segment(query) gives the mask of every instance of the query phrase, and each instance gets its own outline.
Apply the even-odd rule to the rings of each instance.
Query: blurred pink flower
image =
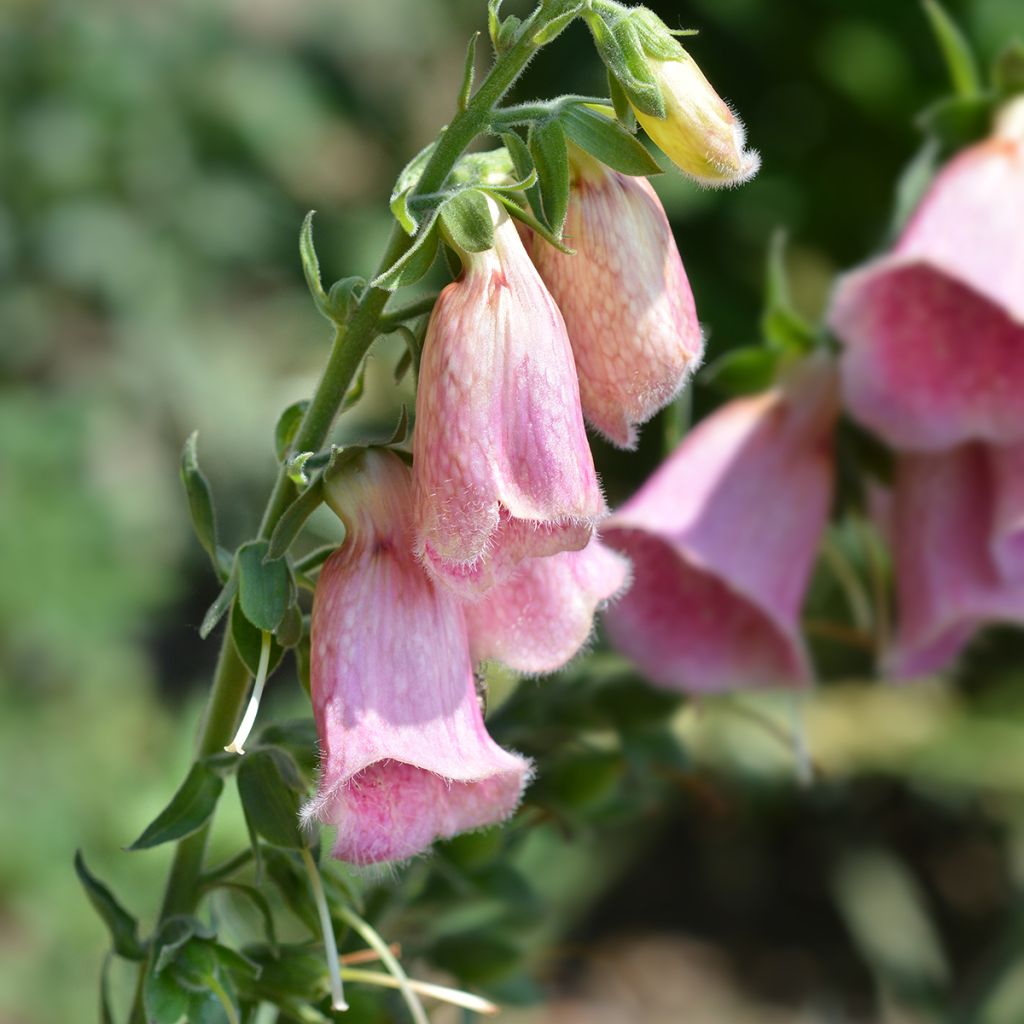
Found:
[[[993,621],[1024,622],[1024,466],[1024,443],[1008,447],[971,443],[942,452],[906,454],[899,461],[893,493],[891,529],[899,607],[899,630],[883,668],[897,680],[922,676],[947,668],[982,624]]]
[[[303,815],[339,827],[333,856],[358,864],[405,859],[425,850],[434,840],[503,820],[515,810],[530,774],[529,762],[502,749],[487,735],[476,693],[464,617],[457,598],[434,584],[414,556],[409,522],[412,494],[410,472],[394,453],[366,451],[362,465],[350,467],[329,500],[348,528],[344,545],[325,563],[316,587],[311,636],[311,692],[321,749],[321,772],[317,796],[305,807]]]
[[[490,201],[496,222],[494,249],[468,254],[465,275],[444,289],[431,315],[421,364],[414,443],[417,549],[425,564],[439,579],[464,592],[478,592],[509,575],[522,558],[584,548],[595,523],[606,511],[583,424],[575,366],[562,316],[533,266],[509,216]]]
[[[626,588],[631,573],[628,561],[598,541],[595,536],[583,550],[526,560],[517,574],[492,589],[477,602],[465,605],[473,661],[496,660],[520,672],[539,674],[556,671],[577,654],[591,636],[595,611]]]
[[[536,267],[563,314],[576,361],[584,417],[617,446],[631,449],[637,445],[637,425],[646,421],[675,396],[702,357],[703,341],[690,286],[669,224],[657,194],[645,178],[622,176],[576,150],[572,155],[575,177],[563,236],[576,255],[566,255],[536,236],[531,239],[531,253]]]
[[[604,539],[633,559],[633,587],[605,613],[610,639],[656,684],[683,691],[716,691],[760,685],[806,685],[812,675],[800,630],[801,607],[829,509],[833,482],[832,432],[839,405],[833,365],[816,358],[796,367],[782,385],[766,394],[731,401],[696,426],[638,493],[608,520]]]
[[[942,170],[891,252],[840,279],[829,314],[830,326],[846,345],[841,364],[844,397],[853,415],[898,448],[936,450],[974,439],[1002,443],[1024,440],[1024,128],[1020,108],[1009,107],[993,137],[964,151]]]

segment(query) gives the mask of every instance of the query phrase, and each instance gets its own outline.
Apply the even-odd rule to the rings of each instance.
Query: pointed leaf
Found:
[[[577,104],[565,109],[559,117],[568,139],[606,165],[621,173],[633,176],[645,176],[663,173],[661,167],[645,146],[619,123],[582,104]]]
[[[533,36],[533,43],[538,46],[546,45],[552,41],[565,30],[578,15],[585,4],[579,3],[572,8],[550,21]]]
[[[81,851],[76,851],[74,862],[75,869],[79,879],[85,889],[90,902],[103,920],[110,933],[114,950],[120,956],[126,959],[138,961],[144,960],[146,955],[145,949],[138,937],[138,928],[136,920],[124,909],[108,888],[89,872],[85,864]]]
[[[238,577],[236,569],[232,568],[230,575],[215,599],[205,614],[198,633],[203,640],[207,638],[230,607],[238,588]]]
[[[303,417],[309,405],[308,400],[300,400],[289,405],[281,414],[275,427],[275,451],[279,461],[284,462],[297,433]]]
[[[191,518],[197,538],[210,557],[216,571],[220,571],[218,557],[217,536],[215,510],[208,481],[200,469],[197,456],[198,431],[194,431],[187,440],[183,448],[180,466],[180,476],[188,498]]]
[[[465,252],[476,253],[486,251],[494,246],[493,223],[485,196],[477,189],[466,189],[447,199],[440,207],[440,217],[447,236],[457,248]]]
[[[126,850],[133,851],[150,848],[192,834],[208,821],[215,809],[223,788],[223,779],[200,761],[192,765],[186,778],[165,808]]]
[[[299,248],[301,261],[307,286],[318,310],[326,319],[333,320],[329,308],[327,298],[322,285],[320,267],[318,258],[313,241],[312,222],[316,211],[310,210],[305,216],[300,232]]]
[[[619,121],[626,130],[631,133],[636,130],[637,122],[633,109],[621,85],[615,75],[608,71],[607,78],[609,93],[616,116]]]
[[[436,227],[436,210],[420,227],[415,239],[409,250],[393,264],[371,282],[371,286],[393,291],[401,287],[416,283],[429,271],[435,259],[438,241]]]
[[[417,233],[418,225],[409,208],[409,199],[413,193],[424,168],[432,155],[437,145],[437,140],[434,140],[412,158],[399,174],[389,201],[392,212],[406,233],[411,236]]]
[[[189,1001],[189,992],[182,987],[170,973],[157,973],[151,969],[147,973],[144,981],[143,998],[147,1024],[177,1024],[185,1019]]]
[[[953,19],[937,0],[923,0],[924,9],[946,64],[949,75],[956,94],[962,97],[972,97],[981,93],[982,89],[980,77],[970,45]]]
[[[477,30],[470,39],[465,59],[463,79],[458,98],[458,110],[463,111],[467,108],[472,92],[475,70],[475,63],[476,45],[480,34]]]
[[[295,498],[282,515],[273,532],[268,549],[268,556],[273,559],[280,559],[289,549],[299,534],[308,517],[324,502],[324,491],[322,477],[318,476]]]
[[[236,601],[232,608],[230,623],[231,638],[237,653],[252,676],[257,675],[262,645],[262,631],[251,623],[242,611]],[[276,639],[272,637],[268,669],[268,675],[274,671],[284,656],[284,649]]]
[[[562,240],[554,235],[544,224],[539,221],[527,210],[520,206],[510,197],[499,192],[495,192],[485,189],[486,193],[503,204],[511,216],[528,227],[550,244],[565,254],[572,255],[575,251],[564,244]]]
[[[256,833],[273,846],[291,849],[302,849],[309,845],[300,826],[299,815],[301,798],[304,788],[298,769],[293,760],[282,749],[258,749],[247,755],[239,769],[237,779],[239,793],[246,816]]]
[[[296,646],[302,638],[303,632],[303,618],[301,610],[297,604],[290,605],[275,634],[275,639],[284,649],[290,649]]]
[[[534,214],[538,218],[543,218],[543,208],[538,176],[528,146],[516,132],[510,131],[501,134],[502,140],[512,160],[517,176],[522,180],[534,179],[533,184],[524,190],[528,201]]]
[[[555,235],[561,237],[569,202],[569,166],[565,132],[557,120],[551,119],[531,125],[528,138],[528,145],[533,162],[537,170],[545,221]]]
[[[268,555],[269,543],[263,539],[246,543],[237,552],[237,561],[239,585],[238,596],[242,610],[249,622],[261,630],[272,632],[278,627],[294,597],[294,588],[287,563],[281,557]]]

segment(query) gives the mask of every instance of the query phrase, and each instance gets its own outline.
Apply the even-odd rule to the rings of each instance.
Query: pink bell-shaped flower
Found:
[[[1024,222],[1024,99],[1006,108],[992,137],[964,151],[942,170],[891,252],[840,279],[829,313],[830,326],[846,345],[841,364],[844,397],[853,415],[897,448],[934,451],[974,439],[1007,444],[1024,438]]]
[[[617,446],[633,449],[637,440],[636,426],[648,420],[677,394],[703,355],[703,341],[691,289],[668,221],[657,194],[645,178],[627,176],[611,170],[574,148],[572,157],[575,179],[563,234],[576,255],[564,254],[535,235],[530,250],[536,267],[563,314],[575,357],[583,412],[588,422]]]
[[[522,558],[584,548],[594,524],[606,511],[583,424],[575,366],[562,316],[531,262],[512,220],[494,201],[488,200],[495,223],[493,249],[465,255],[466,272],[441,293],[430,319],[421,362],[414,441],[417,549],[425,565],[440,579],[463,592],[478,593],[511,574]]]
[[[604,538],[633,560],[634,585],[605,615],[612,644],[633,660],[655,684],[682,691],[718,691],[761,685],[806,685],[812,676],[800,629],[800,611],[831,500],[833,476],[832,432],[838,409],[836,376],[831,364],[816,357],[794,368],[778,388],[758,396],[733,400],[699,423],[633,498],[607,521]]]
[[[899,626],[895,642],[885,661],[884,670],[897,680],[917,677],[947,668],[984,622],[1003,621],[1024,622],[1024,488],[1020,482],[1024,462],[1024,443],[1009,448],[970,443],[943,452],[906,454],[899,459],[889,520],[899,603]]]
[[[321,749],[319,791],[303,815],[339,827],[333,856],[358,864],[405,859],[423,851],[436,839],[501,821],[515,810],[531,771],[528,760],[500,748],[486,733],[476,692],[464,616],[457,598],[430,579],[414,555],[410,519],[412,492],[410,472],[397,455],[370,449],[334,486],[328,499],[347,527],[345,543],[324,565],[316,587],[311,634],[311,692]]]
[[[467,604],[465,611],[474,661],[492,660],[500,662],[517,671],[533,674],[550,673],[562,667],[578,653],[591,636],[595,611],[621,593],[628,584],[630,573],[629,562],[595,538],[583,549],[525,561],[512,578],[494,587],[477,602]]]

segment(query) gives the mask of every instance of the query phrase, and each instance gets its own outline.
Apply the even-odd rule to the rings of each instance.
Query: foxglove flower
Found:
[[[796,368],[781,387],[759,396],[733,400],[697,425],[639,492],[608,520],[603,536],[634,561],[634,585],[605,615],[611,642],[636,662],[653,683],[683,691],[716,691],[760,685],[804,685],[811,675],[798,618],[819,541],[827,519],[832,489],[831,435],[837,412],[837,389],[832,366],[816,358]]]
[[[624,176],[575,150],[573,157],[575,177],[563,236],[576,254],[566,255],[536,236],[531,239],[531,253],[536,267],[563,314],[575,357],[584,416],[597,430],[619,447],[634,448],[637,440],[636,425],[645,422],[676,395],[702,356],[703,341],[690,286],[663,207],[646,178]]]
[[[890,522],[899,606],[898,635],[883,668],[896,679],[914,678],[947,668],[982,624],[994,621],[1024,622],[1024,489],[1021,485],[1021,471],[1024,467],[1024,444],[1000,448],[973,442],[941,452],[905,454],[899,461],[893,493]]]
[[[522,558],[584,548],[595,523],[606,511],[583,424],[575,366],[562,316],[528,257],[512,220],[493,201],[488,200],[495,222],[493,250],[465,254],[465,274],[442,292],[431,315],[421,361],[414,442],[417,550],[429,571],[462,592],[479,592],[510,575]]]
[[[423,851],[436,839],[500,821],[515,810],[531,770],[527,760],[501,749],[486,733],[476,693],[464,617],[456,597],[433,583],[415,557],[409,519],[412,497],[410,472],[395,454],[371,449],[334,486],[328,499],[347,527],[345,543],[324,565],[316,587],[311,634],[311,691],[321,750],[321,772],[317,797],[304,809],[305,816],[339,827],[333,856],[358,864],[405,859]]]
[[[594,538],[584,549],[526,561],[512,578],[494,587],[478,601],[466,605],[466,617],[474,661],[495,660],[519,672],[534,674],[550,673],[562,667],[578,653],[591,635],[595,611],[624,590],[630,577],[629,562]]]
[[[844,397],[854,416],[898,448],[935,451],[973,439],[1002,443],[1024,440],[1024,156],[1024,99],[1007,108],[993,137],[964,151],[941,171],[891,252],[840,279],[829,313],[830,326],[846,345],[841,364]]]

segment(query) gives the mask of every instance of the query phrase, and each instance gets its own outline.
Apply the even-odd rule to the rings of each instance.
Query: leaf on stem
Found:
[[[436,255],[438,240],[436,225],[437,214],[435,209],[420,226],[412,245],[397,261],[371,281],[371,286],[393,291],[420,280],[430,270]]]
[[[300,825],[299,810],[305,787],[296,764],[284,750],[279,748],[256,749],[246,757],[239,768],[237,779],[239,793],[245,814],[254,831],[273,846],[289,849],[305,849],[309,843]]]
[[[251,675],[255,677],[258,671],[261,652],[263,631],[251,623],[240,608],[238,602],[233,605],[230,621],[230,630],[233,644],[239,657]],[[284,649],[276,639],[272,637],[267,673],[268,677],[276,668],[284,656]]]
[[[458,100],[458,110],[463,111],[467,108],[471,96],[475,72],[475,63],[476,45],[480,34],[478,30],[473,34],[468,43],[462,84],[460,88]]]
[[[281,414],[275,426],[275,451],[279,462],[285,462],[292,444],[297,434],[302,420],[309,406],[308,400],[300,400],[288,406]]]
[[[561,237],[568,208],[570,186],[568,156],[565,132],[558,120],[553,118],[531,125],[528,136],[528,147],[538,174],[538,179],[545,221],[555,235]]]
[[[194,431],[187,440],[182,451],[180,466],[180,475],[188,500],[192,524],[198,540],[211,559],[215,571],[223,579],[218,547],[215,509],[209,484],[198,463],[197,448],[198,431]]]
[[[168,804],[127,849],[131,851],[146,849],[190,835],[206,823],[215,809],[223,788],[223,779],[201,761],[192,765],[185,779]]]
[[[953,19],[937,0],[922,0],[925,12],[946,64],[952,84],[957,95],[963,97],[976,96],[982,92],[981,80],[970,45]]]
[[[238,595],[240,606],[247,619],[258,629],[272,633],[278,627],[294,597],[295,592],[288,565],[278,554],[269,554],[270,546],[266,540],[254,540],[240,547],[237,554],[237,563],[239,584]]]
[[[648,176],[662,173],[661,167],[646,147],[617,121],[611,119],[583,104],[574,104],[563,111],[560,116],[560,122],[570,140],[604,164],[621,173],[632,176]]]
[[[481,191],[471,188],[459,192],[444,201],[439,209],[439,215],[446,235],[456,247],[464,252],[477,253],[485,251],[494,246],[494,227],[486,199]]]
[[[145,947],[138,938],[138,926],[134,917],[119,903],[110,890],[93,875],[86,866],[81,851],[76,851],[74,862],[75,870],[91,904],[105,923],[111,936],[114,951],[123,958],[136,961],[144,960],[146,955]]]
[[[199,629],[200,639],[206,639],[217,625],[231,606],[238,589],[238,578],[237,569],[233,567],[227,580],[209,608],[205,614]]]
[[[322,476],[317,476],[292,502],[282,515],[272,534],[267,551],[268,558],[281,559],[298,536],[307,519],[324,502],[324,489]]]

